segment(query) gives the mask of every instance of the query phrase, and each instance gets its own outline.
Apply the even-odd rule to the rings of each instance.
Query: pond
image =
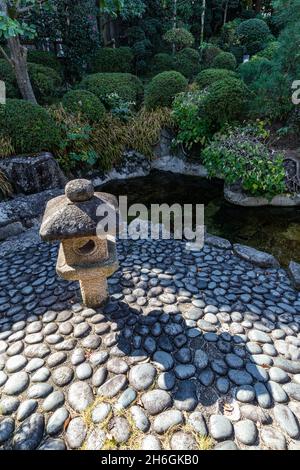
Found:
[[[205,204],[205,223],[209,233],[226,238],[233,243],[242,243],[272,254],[277,257],[283,266],[287,266],[291,259],[300,262],[300,208],[279,208],[271,207],[249,208],[235,206],[227,202],[223,196],[223,183],[219,180],[209,180],[197,177],[178,175],[168,172],[152,171],[149,176],[109,182],[98,189],[120,196],[128,196],[128,204],[143,203],[149,208],[153,204],[159,204],[166,203],[170,205],[175,203],[186,204]]]

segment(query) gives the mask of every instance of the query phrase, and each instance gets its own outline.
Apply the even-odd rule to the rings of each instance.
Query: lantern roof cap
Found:
[[[94,192],[93,184],[89,181],[84,179],[70,181],[65,188],[65,195],[57,197],[49,201],[46,207],[40,230],[40,236],[45,241],[67,240],[67,239],[93,236],[97,236],[101,230],[101,217],[105,217],[105,223],[112,222],[108,224],[110,231],[104,232],[108,235],[115,235],[118,209],[118,205],[116,197],[110,194],[101,192]]]

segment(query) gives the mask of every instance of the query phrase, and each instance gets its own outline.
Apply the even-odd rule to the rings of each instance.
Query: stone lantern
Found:
[[[48,202],[43,219],[40,231],[41,238],[45,241],[51,242],[59,240],[61,242],[57,262],[57,272],[62,278],[73,281],[78,280],[80,284],[81,292],[84,304],[89,307],[98,307],[104,303],[108,297],[107,280],[119,267],[117,258],[115,237],[118,208],[117,199],[111,194],[94,192],[94,188],[91,182],[83,179],[70,181],[65,188],[65,195],[54,198]],[[106,229],[104,234],[100,216],[105,216]]]

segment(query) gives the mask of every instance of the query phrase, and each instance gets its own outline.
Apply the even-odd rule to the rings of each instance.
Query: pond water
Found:
[[[98,189],[120,196],[128,196],[128,204],[143,203],[149,208],[154,204],[166,203],[170,205],[175,203],[186,204],[205,204],[205,224],[209,233],[223,237],[234,243],[242,243],[273,254],[286,267],[291,259],[300,262],[300,208],[277,208],[273,207],[247,208],[236,206],[229,203],[223,198],[223,183],[219,180],[209,180],[197,177],[178,175],[172,173],[157,171],[152,171],[149,176],[109,182]]]

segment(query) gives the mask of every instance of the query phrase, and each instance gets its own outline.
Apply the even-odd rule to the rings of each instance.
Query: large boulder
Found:
[[[0,169],[4,172],[8,179],[12,183],[15,194],[33,194],[48,190],[65,187],[66,179],[56,160],[54,158],[51,153],[42,153],[35,156],[17,156],[0,159]]]

